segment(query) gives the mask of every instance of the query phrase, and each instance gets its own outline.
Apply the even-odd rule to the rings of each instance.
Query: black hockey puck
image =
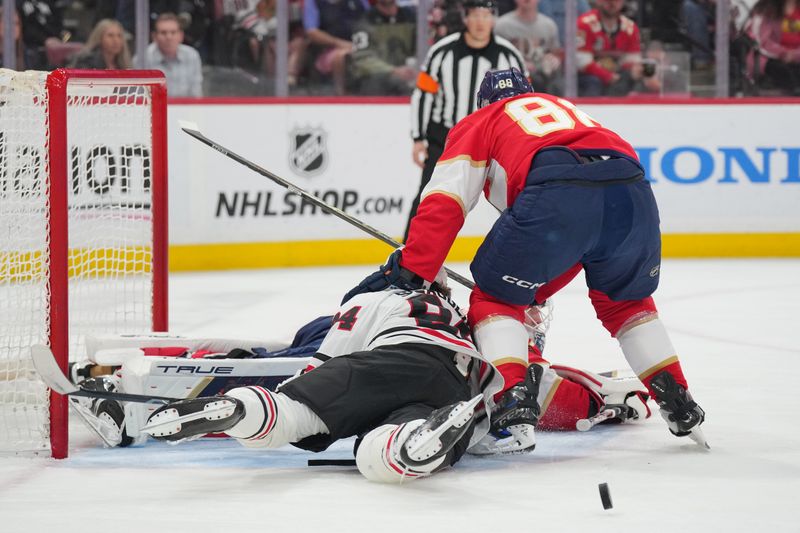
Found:
[[[606,510],[611,509],[613,506],[609,490],[608,483],[602,483],[598,486],[603,508]]]
[[[356,466],[356,461],[353,459],[310,459],[306,462],[309,467],[316,466]]]

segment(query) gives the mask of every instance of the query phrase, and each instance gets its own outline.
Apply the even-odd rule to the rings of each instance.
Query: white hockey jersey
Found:
[[[493,405],[492,396],[502,389],[503,379],[494,367],[483,358],[473,342],[466,318],[454,302],[443,296],[423,290],[410,291],[395,289],[360,294],[345,302],[334,317],[333,324],[309,366],[313,368],[333,357],[369,350],[382,346],[410,343],[421,343],[441,346],[455,352],[454,363],[469,382],[474,393],[482,393],[488,406]],[[477,427],[472,441],[486,433]]]
[[[332,326],[318,350],[317,364],[329,358],[351,353],[370,350],[382,346],[413,343],[438,345],[470,357],[480,357],[471,337],[465,318],[455,303],[448,299],[435,293],[422,290],[412,291],[395,289],[359,294],[346,302],[334,316]]]

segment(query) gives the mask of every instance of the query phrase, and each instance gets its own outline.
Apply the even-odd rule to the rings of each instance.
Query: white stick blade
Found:
[[[181,129],[185,131],[189,130],[197,133],[201,133],[198,126],[197,123],[191,121],[179,120],[178,122]]]
[[[59,367],[50,349],[44,345],[33,345],[31,348],[31,354],[34,366],[37,372],[47,386],[59,394],[65,395],[76,391],[79,389],[69,381]]]

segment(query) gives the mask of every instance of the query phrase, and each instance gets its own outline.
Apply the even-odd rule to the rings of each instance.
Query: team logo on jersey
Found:
[[[291,147],[289,160],[293,171],[303,176],[311,177],[318,174],[323,171],[327,164],[328,156],[326,146],[327,133],[320,128],[296,128],[290,133]]]

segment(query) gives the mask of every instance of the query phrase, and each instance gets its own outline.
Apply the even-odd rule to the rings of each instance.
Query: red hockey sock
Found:
[[[674,378],[676,383],[688,390],[688,385],[683,373],[682,368],[679,361],[674,360],[665,366],[650,370],[646,376],[640,376],[640,379],[646,387],[651,396],[656,398],[650,385],[651,380],[657,375],[664,371],[669,372]]]
[[[502,363],[496,367],[499,372],[504,379],[503,389],[494,395],[494,401],[498,403],[505,391],[524,381],[527,365],[514,361],[506,363]]]

